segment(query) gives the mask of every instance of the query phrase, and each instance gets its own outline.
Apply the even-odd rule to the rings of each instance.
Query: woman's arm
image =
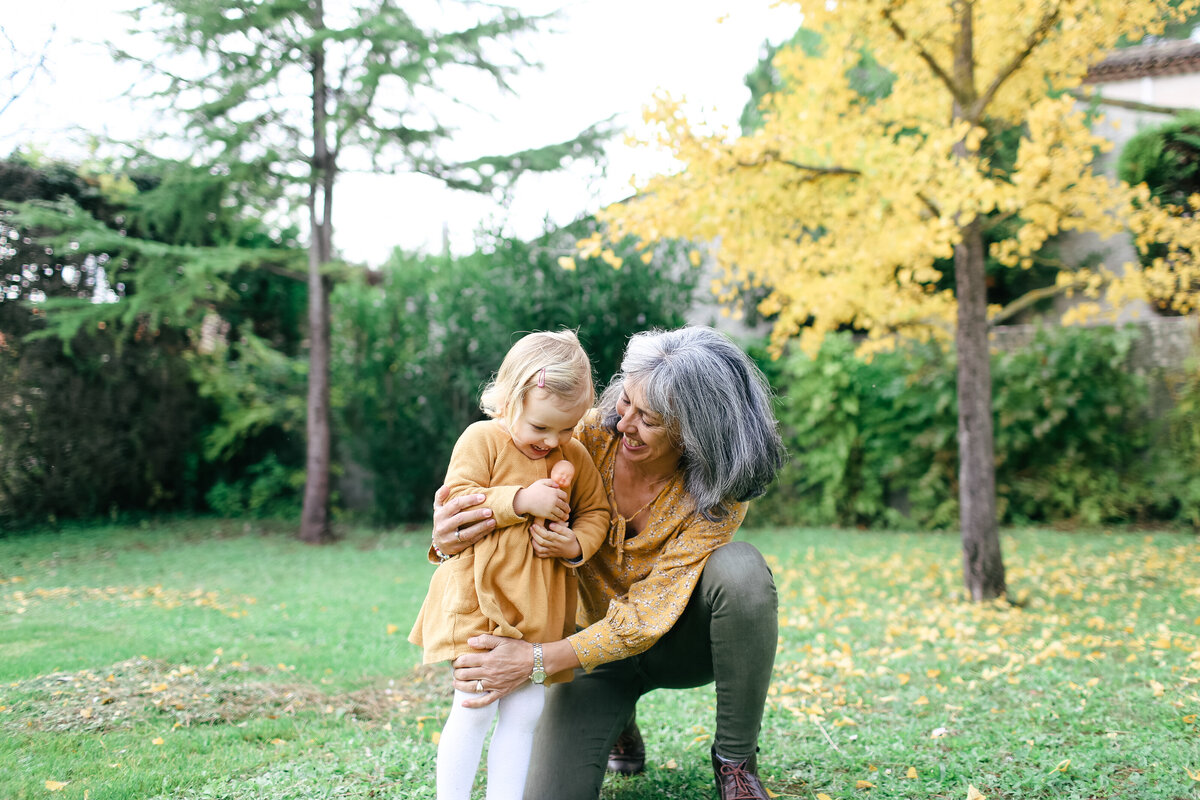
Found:
[[[687,604],[711,552],[732,540],[745,515],[747,504],[738,502],[722,519],[708,520],[694,513],[681,530],[643,530],[637,537],[666,537],[654,552],[625,552],[629,568],[644,575],[623,591],[612,594],[588,592],[587,573],[594,568],[611,573],[614,566],[608,562],[598,565],[592,561],[580,568],[580,586],[585,616],[604,616],[568,638],[583,668],[590,671],[599,665],[641,653],[650,647],[675,624]],[[653,559],[647,572],[644,565],[645,559]]]
[[[453,688],[476,695],[463,703],[464,707],[473,708],[483,707],[498,700],[530,680],[533,672],[533,643],[486,634],[469,638],[468,643],[479,652],[461,655],[453,661]],[[544,669],[547,675],[580,666],[579,662],[569,642],[564,639],[542,644]],[[481,682],[484,692],[477,692]]]

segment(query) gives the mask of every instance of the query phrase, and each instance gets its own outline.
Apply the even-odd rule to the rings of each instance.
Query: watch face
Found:
[[[535,670],[532,675],[532,679],[533,683],[538,684],[543,683],[546,677],[546,673],[542,670]]]

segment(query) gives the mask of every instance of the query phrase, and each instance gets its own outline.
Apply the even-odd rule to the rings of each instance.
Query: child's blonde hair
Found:
[[[587,398],[589,406],[595,403],[595,395],[590,362],[574,332],[565,330],[558,332],[535,332],[524,336],[510,348],[496,374],[483,390],[481,397],[481,408],[490,418],[502,418],[510,427],[516,422],[522,409],[525,396],[533,388],[542,388],[555,396],[569,400]]]

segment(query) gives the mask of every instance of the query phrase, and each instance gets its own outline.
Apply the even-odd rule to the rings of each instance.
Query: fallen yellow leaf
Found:
[[[675,770],[679,768],[675,759],[671,759],[664,764],[663,768],[671,770]]]
[[[50,791],[59,791],[68,785],[69,782],[62,782],[50,780],[46,780],[44,783],[46,789]]]
[[[922,695],[914,701],[913,705],[926,705],[930,702],[927,696]]]
[[[906,673],[901,673],[897,675],[898,682],[902,685],[906,685],[910,680],[910,675]]]
[[[151,741],[153,745],[160,746],[164,744],[164,739],[160,737],[157,737]]]
[[[1056,766],[1052,772],[1066,772],[1069,767],[1071,763],[1071,759],[1065,759]]]
[[[833,800],[830,796],[824,793],[818,793],[816,796],[816,800]]]
[[[856,789],[868,789],[872,788],[876,785],[869,781],[860,779],[856,781]]]
[[[909,779],[914,779],[918,778],[918,774],[916,768],[910,766],[907,771],[905,777]]]
[[[1184,767],[1185,771],[1192,780],[1200,782],[1200,770],[1194,771],[1187,767]]]
[[[976,789],[973,785],[969,785],[968,788],[967,800],[986,800],[986,797]]]
[[[440,740],[440,731],[434,731],[431,735],[431,742],[435,745],[439,744]]]
[[[398,625],[392,624],[387,624],[386,629],[387,635],[394,635],[399,629]]]

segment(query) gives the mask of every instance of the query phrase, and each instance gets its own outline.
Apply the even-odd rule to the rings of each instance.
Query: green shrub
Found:
[[[1028,347],[992,356],[998,513],[1005,524],[1075,520],[1092,524],[1122,520],[1193,519],[1200,508],[1200,466],[1193,442],[1200,442],[1200,377],[1178,381],[1168,443],[1162,443],[1158,423],[1148,415],[1147,380],[1127,368],[1134,330],[1094,329],[1042,329]],[[953,356],[931,346],[913,345],[866,360],[857,357],[849,334],[830,336],[815,359],[794,352],[771,375],[780,398],[779,417],[792,458],[768,497],[756,504],[755,517],[779,523],[879,526],[954,527],[958,522],[955,366]]]
[[[1135,329],[1043,329],[1030,346],[995,356],[993,373],[996,422],[997,491],[1005,520],[1018,523],[1072,519],[1093,523],[1145,517],[1150,493],[1147,484],[1136,476],[1144,471],[1152,429],[1147,418],[1148,399],[1145,379],[1128,369],[1128,356],[1136,337]]]
[[[123,341],[120,331],[108,330],[76,338],[71,354],[64,353],[60,342],[46,339],[26,343],[13,333],[14,326],[0,325],[0,523],[9,526],[50,519],[107,516],[117,510],[174,510],[194,507],[199,499],[194,494],[200,428],[208,410],[198,397],[184,361],[178,357],[179,332],[166,330],[151,338]],[[14,304],[0,303],[0,320],[11,320],[29,311]]]
[[[953,374],[936,348],[920,346],[878,355],[870,361],[855,356],[853,338],[847,334],[829,336],[815,360],[797,352],[787,356],[773,378],[780,401],[778,414],[791,457],[767,498],[759,502],[755,515],[788,524],[903,525],[910,513],[927,521],[949,523],[958,504],[953,489],[954,407]]]
[[[101,189],[105,182],[73,167],[14,156],[0,163],[0,276],[0,521],[6,524],[111,514],[204,509],[204,497],[215,484],[261,486],[262,476],[254,471],[266,454],[294,469],[303,467],[303,362],[298,360],[305,295],[304,283],[276,273],[300,254],[289,231],[270,237],[261,221],[227,199],[230,182],[199,171],[148,173],[135,179],[142,194],[116,196]],[[162,242],[215,253],[205,271],[185,271],[179,250],[164,255]],[[263,253],[262,261],[245,259],[233,270],[210,244],[236,244]],[[198,176],[193,194],[184,185]],[[45,204],[62,200],[56,213]]]
[[[1184,372],[1171,378],[1169,385],[1174,404],[1167,416],[1167,437],[1161,451],[1161,462],[1153,472],[1156,485],[1160,486],[1170,514],[1200,531],[1200,361],[1192,361]]]
[[[211,510],[223,517],[279,518],[296,516],[300,511],[296,500],[304,482],[304,471],[285,467],[274,454],[268,454],[262,461],[248,468],[243,478],[229,482],[222,480],[214,484],[205,495],[205,500]]]

